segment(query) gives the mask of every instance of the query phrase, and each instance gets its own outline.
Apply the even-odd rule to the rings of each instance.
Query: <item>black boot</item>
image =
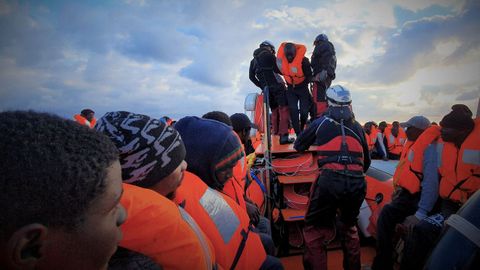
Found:
[[[280,145],[289,144],[293,142],[293,141],[291,138],[290,140],[288,134],[283,134],[285,135],[280,135],[280,139],[279,141]]]

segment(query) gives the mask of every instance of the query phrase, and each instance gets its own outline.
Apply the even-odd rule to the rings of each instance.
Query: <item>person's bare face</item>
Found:
[[[184,173],[187,167],[187,163],[186,161],[182,161],[178,167],[169,175],[163,179],[159,181],[156,185],[154,185],[151,189],[166,197],[171,200],[175,199],[176,191],[181,184],[183,180],[184,176]]]
[[[85,214],[84,220],[81,223],[78,228],[72,229],[58,228],[50,228],[47,235],[48,239],[41,252],[42,256],[35,268],[38,269],[107,269],[109,259],[117,249],[117,246],[122,237],[122,234],[119,227],[126,220],[126,214],[125,210],[119,203],[123,191],[122,184],[121,168],[119,162],[115,161],[111,166],[107,168],[107,175],[105,181],[106,187],[104,193],[99,195],[92,202]]]

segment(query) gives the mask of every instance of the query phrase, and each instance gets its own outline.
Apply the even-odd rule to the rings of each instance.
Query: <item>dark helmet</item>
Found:
[[[266,40],[262,42],[259,46],[260,48],[263,47],[268,47],[272,49],[274,51],[275,51],[275,47],[270,41]]]
[[[291,43],[286,43],[284,47],[284,54],[288,61],[288,62],[292,62],[295,57],[296,53],[296,49],[295,44]]]
[[[92,113],[94,114],[95,112],[91,109],[84,109],[81,111],[81,115],[83,116],[87,116]]]
[[[327,35],[326,35],[322,33],[323,34],[320,34],[315,38],[314,45],[318,44],[321,41],[328,41],[328,39]]]

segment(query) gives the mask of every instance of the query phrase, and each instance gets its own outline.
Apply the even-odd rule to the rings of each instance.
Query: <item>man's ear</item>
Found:
[[[48,229],[43,224],[34,223],[22,227],[13,233],[8,242],[7,247],[8,259],[15,268],[26,269],[34,269],[38,261],[42,256],[41,252],[46,238]]]

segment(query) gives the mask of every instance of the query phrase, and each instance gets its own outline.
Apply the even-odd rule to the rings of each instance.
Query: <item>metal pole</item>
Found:
[[[272,198],[271,181],[271,161],[272,163],[271,154],[271,131],[270,127],[269,106],[269,93],[268,86],[266,86],[263,91],[264,99],[263,109],[264,131],[265,131],[263,140],[265,164],[265,170],[266,174],[265,174],[267,194],[266,208],[267,218],[271,221],[272,207],[272,203],[270,198]]]
[[[477,111],[476,116],[477,118],[480,117],[480,96],[478,100]]]

